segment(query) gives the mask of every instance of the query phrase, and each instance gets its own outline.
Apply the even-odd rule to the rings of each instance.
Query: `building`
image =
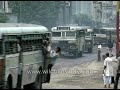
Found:
[[[95,22],[95,27],[99,26],[98,25],[98,21],[100,24],[102,21],[102,1],[92,1],[93,3],[93,13],[92,17],[93,15],[93,19]]]
[[[93,2],[95,1],[69,1],[69,3],[71,4],[67,5],[66,4],[67,1],[62,1],[62,3],[61,7],[59,11],[58,18],[58,25],[61,24],[75,24],[74,19],[75,14],[76,16],[81,14],[85,14],[89,16],[93,21],[97,22],[101,22],[102,20],[102,3],[98,1]]]
[[[60,1],[62,2],[61,7],[59,11],[58,18],[58,25],[63,24],[75,24],[73,17],[74,19],[74,15],[79,15],[80,13],[88,15],[94,22],[95,25],[92,25],[96,27],[100,24],[104,26],[114,26],[115,24],[115,15],[116,15],[115,11],[116,5],[115,1]],[[65,2],[69,2],[69,6],[67,3]]]
[[[115,14],[116,9],[116,5],[115,1],[102,1],[102,13],[103,11],[102,16],[102,20],[103,26],[107,26],[112,27],[110,26],[115,26],[115,18],[116,12]]]
[[[72,16],[77,15],[79,15],[81,12],[81,14],[85,14],[89,16],[90,18],[94,18],[93,17],[92,13],[93,15],[93,6],[92,1],[72,1]],[[75,23],[73,21],[72,19],[72,23]],[[73,17],[72,18],[73,20]]]
[[[16,23],[17,21],[17,16],[13,15],[12,10],[9,6],[9,1],[0,1],[0,13],[5,13],[7,15],[8,19],[7,23]]]

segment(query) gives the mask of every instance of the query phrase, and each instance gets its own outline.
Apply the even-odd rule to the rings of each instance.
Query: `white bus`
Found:
[[[92,53],[93,49],[94,37],[93,29],[88,28],[86,33],[85,34],[85,48],[84,52]]]
[[[110,27],[104,27],[100,29],[103,30],[107,33],[105,33],[107,36],[107,40],[112,40],[112,41],[116,39],[116,28]]]
[[[69,26],[60,26],[54,27],[51,29],[52,35],[51,39],[53,46],[53,47],[57,46],[61,47],[61,54],[64,58],[64,56],[68,56],[77,57],[82,56],[84,48],[85,42],[85,36],[86,28],[84,28],[77,26],[71,26],[67,25]]]
[[[25,24],[0,24],[0,84],[1,88],[24,88],[24,86],[30,84],[36,88],[42,88],[42,83],[46,81],[46,75],[45,75],[42,73],[39,72],[43,70],[47,70],[48,64],[49,66],[49,61],[45,60],[44,57],[42,50],[43,37],[49,38],[50,41],[51,35],[47,28],[43,26],[39,25]],[[17,44],[17,43],[20,37],[20,44]],[[19,47],[20,45],[21,49]]]

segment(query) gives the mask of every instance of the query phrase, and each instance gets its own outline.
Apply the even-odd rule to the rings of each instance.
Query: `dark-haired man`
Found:
[[[51,73],[50,73],[52,68],[55,63],[57,58],[59,57],[61,49],[60,47],[57,47],[56,50],[51,50],[50,53],[50,61],[51,61],[48,67],[48,73],[47,80],[48,84],[50,81],[50,77]]]
[[[108,89],[109,88],[112,88],[110,87],[111,83],[112,76],[114,76],[113,69],[113,63],[111,62],[118,62],[110,58],[109,53],[106,54],[106,59],[104,61],[104,68],[103,72],[104,76],[104,88],[106,88],[107,86],[108,83]]]

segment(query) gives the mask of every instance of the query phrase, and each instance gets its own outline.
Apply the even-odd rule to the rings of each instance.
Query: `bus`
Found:
[[[110,27],[104,27],[100,29],[103,30],[106,32],[107,38],[107,43],[111,42],[110,41],[114,42],[112,41],[116,40],[116,28]]]
[[[74,26],[68,25],[66,26],[60,26],[54,27],[51,29],[52,37],[51,36],[52,46],[54,47],[58,46],[61,47],[61,55],[64,57],[71,57],[75,58],[83,56],[82,55],[84,50],[85,40],[85,36],[86,28],[83,28],[79,26]]]
[[[42,26],[43,25],[25,24],[21,24],[15,23],[11,24],[3,23],[5,24],[0,24],[0,87],[3,88],[24,88],[24,86],[29,85],[31,85],[33,88],[40,89],[42,88],[42,83],[45,83],[46,81],[46,74],[44,74],[43,75],[42,70],[47,70],[47,68],[49,64],[49,59],[45,60],[45,57],[44,57],[42,45],[43,45],[43,39],[48,38],[51,43],[51,34],[46,27]]]
[[[107,44],[107,38],[106,31],[103,29],[99,28],[95,28],[94,30],[93,28],[94,34],[94,45],[98,45],[101,44],[102,46],[106,46]]]
[[[94,37],[93,39],[94,36],[93,29],[88,28],[86,33],[85,34],[85,48],[84,52],[92,53],[93,49]]]

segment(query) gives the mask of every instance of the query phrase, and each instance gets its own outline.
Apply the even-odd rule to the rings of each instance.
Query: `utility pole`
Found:
[[[116,10],[116,59],[119,55],[119,14],[120,2],[118,1],[117,0],[117,4],[116,7],[117,5]],[[120,61],[118,61],[118,68],[116,76],[114,85],[114,89],[117,89],[118,87],[118,82],[120,74]]]

